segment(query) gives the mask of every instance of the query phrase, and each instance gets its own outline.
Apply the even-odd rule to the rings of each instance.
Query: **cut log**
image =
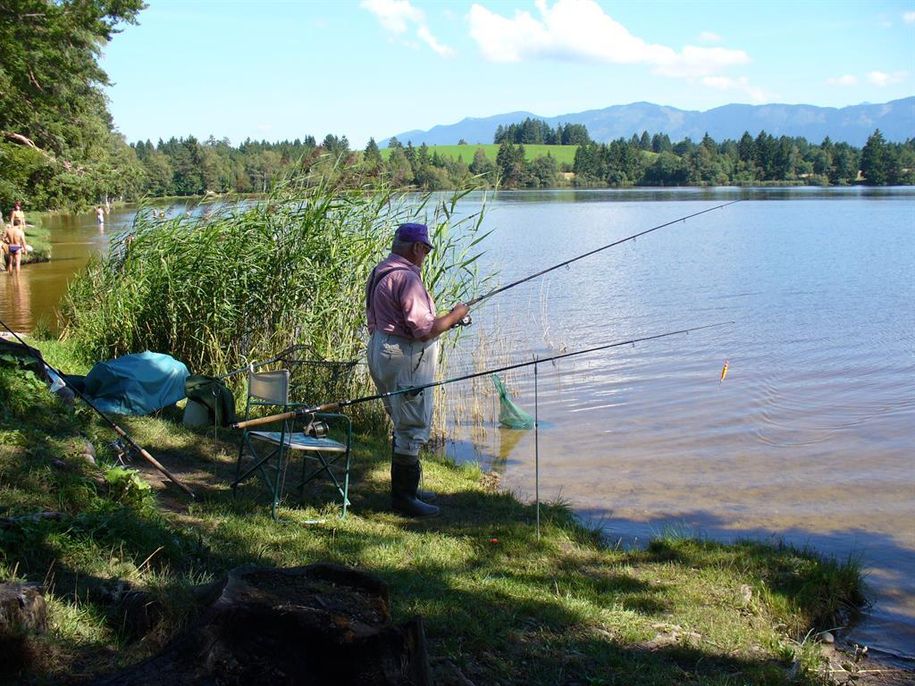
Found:
[[[32,651],[28,639],[29,633],[44,633],[47,628],[47,609],[41,585],[36,583],[0,583],[0,657],[0,677],[10,677],[27,668],[32,661]]]
[[[47,625],[47,609],[41,585],[36,583],[0,583],[0,635],[18,634],[24,632],[45,632]]]
[[[399,626],[391,625],[387,585],[375,576],[337,565],[321,563],[298,568],[280,569],[246,566],[231,571],[218,598],[195,623],[160,654],[121,673],[95,682],[107,686],[182,686],[186,684],[293,685],[426,686],[430,681],[422,622],[419,617]]]

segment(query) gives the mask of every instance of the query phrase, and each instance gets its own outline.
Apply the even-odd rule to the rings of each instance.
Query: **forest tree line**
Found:
[[[817,145],[798,137],[744,134],[740,139],[717,142],[707,135],[697,143],[688,138],[672,143],[666,134],[642,134],[605,143],[591,142],[577,147],[573,164],[560,164],[549,154],[529,160],[524,145],[503,140],[493,161],[482,147],[467,146],[467,157],[447,155],[428,145],[403,144],[392,137],[385,155],[372,138],[363,150],[352,150],[346,138],[328,134],[320,143],[312,136],[283,142],[246,141],[236,148],[224,140],[199,141],[193,137],[133,143],[131,171],[122,178],[132,180],[127,197],[266,192],[292,171],[334,178],[341,185],[357,188],[381,181],[398,188],[449,189],[475,182],[492,187],[510,188],[668,186],[780,184],[846,185],[850,184],[899,185],[915,183],[915,138],[903,143],[888,143],[877,129],[862,149],[827,138]]]
[[[482,147],[467,146],[467,158],[442,153],[433,146],[403,144],[393,137],[383,152],[372,138],[363,150],[352,149],[346,137],[329,134],[319,141],[312,136],[277,142],[247,140],[234,147],[227,139],[185,137],[112,146],[107,173],[85,177],[90,183],[79,183],[77,177],[60,178],[37,173],[17,190],[15,196],[0,189],[0,203],[25,198],[29,206],[68,207],[92,205],[107,197],[130,201],[146,197],[195,196],[213,194],[269,192],[292,172],[328,177],[343,187],[362,188],[383,182],[393,187],[443,190],[474,184],[507,189],[569,187],[691,186],[775,184],[828,185],[915,185],[915,138],[903,143],[887,142],[878,129],[861,149],[828,139],[813,145],[803,138],[746,133],[738,140],[716,141],[706,134],[698,143],[687,138],[673,143],[666,134],[642,134],[605,143],[590,142],[577,147],[573,163],[559,164],[550,154],[530,159],[524,146],[504,139],[493,160]],[[46,161],[36,160],[39,173],[48,166]]]
[[[494,144],[500,144],[507,141],[516,144],[576,145],[584,145],[592,142],[586,126],[582,124],[558,124],[555,129],[551,127],[544,121],[528,117],[519,123],[512,123],[507,126],[499,125],[494,136]]]
[[[594,144],[578,147],[573,168],[578,185],[628,186],[744,185],[777,183],[835,185],[862,183],[870,185],[898,185],[915,183],[915,138],[899,144],[887,142],[878,128],[868,139],[864,147],[860,149],[843,142],[832,142],[828,136],[819,144],[810,143],[803,137],[782,136],[777,138],[763,131],[754,138],[746,131],[739,140],[728,139],[718,143],[707,134],[698,143],[687,138],[674,144],[666,134],[650,135],[646,132],[627,140],[621,138],[606,144]]]

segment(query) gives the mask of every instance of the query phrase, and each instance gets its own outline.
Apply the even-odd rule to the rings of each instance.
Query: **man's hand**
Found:
[[[469,307],[463,303],[458,303],[447,313],[436,318],[431,331],[423,340],[428,340],[437,337],[442,333],[458,325],[469,313]]]

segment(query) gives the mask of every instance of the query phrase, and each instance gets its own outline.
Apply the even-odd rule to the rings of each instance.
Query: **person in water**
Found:
[[[9,256],[9,273],[20,272],[21,262],[21,258],[27,249],[25,234],[20,224],[11,224],[5,228],[2,240],[5,246],[5,251]]]
[[[24,230],[26,225],[26,221],[24,213],[21,208],[21,202],[16,202],[10,217],[11,224],[15,227],[17,226]]]

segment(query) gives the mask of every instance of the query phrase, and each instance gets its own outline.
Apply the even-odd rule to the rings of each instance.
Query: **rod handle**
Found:
[[[146,450],[137,444],[128,436],[126,432],[117,425],[113,424],[115,430],[118,435],[126,440],[142,457],[171,481],[185,492],[192,498],[196,497],[191,489],[172,474]]]
[[[231,428],[236,429],[244,429],[250,427],[281,421],[293,418],[298,415],[298,411],[289,411],[286,412],[237,422],[231,425]]]
[[[246,428],[294,418],[310,414],[335,411],[339,409],[343,406],[344,402],[332,402],[313,407],[302,408],[277,414],[246,420],[232,424],[230,428],[237,429],[246,429]]]

